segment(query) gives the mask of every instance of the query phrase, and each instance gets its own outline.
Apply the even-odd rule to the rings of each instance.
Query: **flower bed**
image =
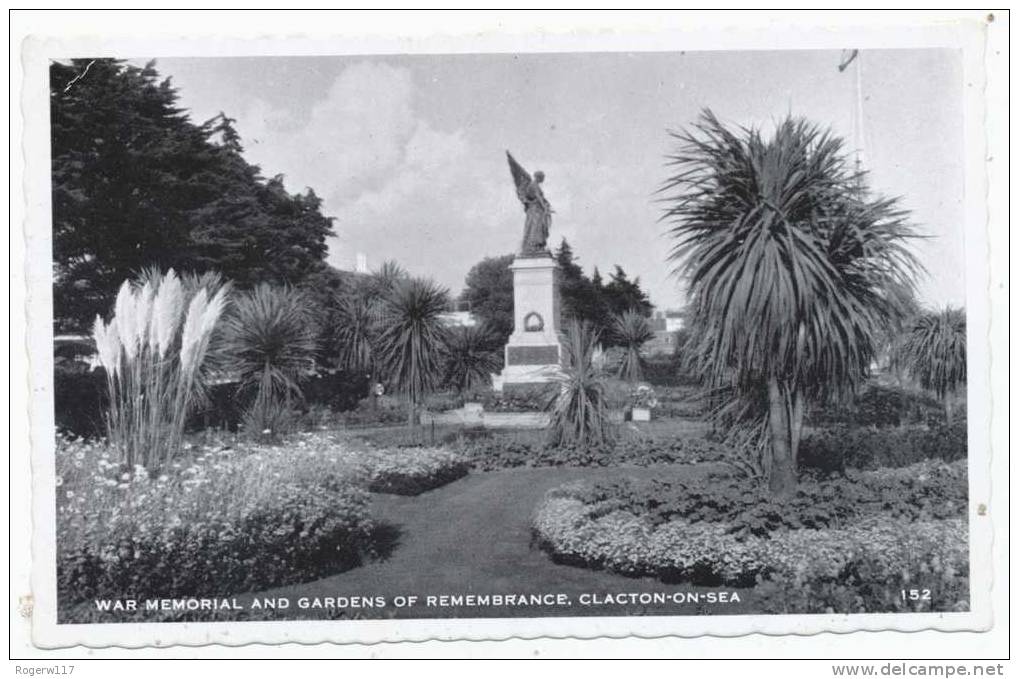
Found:
[[[658,464],[689,464],[720,461],[726,455],[720,446],[698,437],[676,437],[660,440],[636,436],[622,437],[610,446],[588,446],[548,447],[539,439],[517,435],[497,435],[467,438],[453,443],[477,470],[488,471],[507,468],[564,466],[579,467],[601,467],[619,465],[648,466]]]
[[[897,585],[937,580],[956,584],[954,588],[944,588],[937,600],[924,603],[946,611],[965,605],[968,556],[965,510],[965,464],[947,465],[926,464],[904,469],[863,473],[850,480],[803,484],[796,497],[784,502],[763,501],[759,491],[736,482],[700,490],[674,484],[568,484],[550,492],[536,513],[532,527],[538,544],[560,562],[637,576],[654,576],[666,581],[710,585],[748,586],[763,582],[769,605],[792,612],[810,610],[896,610],[895,601],[887,596]],[[813,592],[812,604],[782,596],[783,588],[797,586]],[[859,594],[849,597],[846,588],[873,594],[858,601]]]
[[[354,567],[374,553],[376,528],[369,515],[369,491],[414,495],[464,476],[470,467],[455,452],[438,448],[356,450],[326,434],[300,434],[278,447],[248,445],[240,450],[221,445],[191,449],[192,455],[151,476],[141,467],[127,471],[112,461],[103,443],[59,439],[57,449],[58,497],[58,587],[62,602],[69,603],[97,598],[196,596],[250,591],[310,580]]]
[[[185,462],[176,463],[152,478],[141,468],[126,471],[110,460],[105,445],[61,440],[57,448],[57,561],[58,589],[62,604],[97,598],[196,596],[255,590],[309,580],[353,567],[372,550],[372,528],[362,472],[346,459],[304,446],[276,450],[256,449],[246,455],[232,450],[199,450]]]
[[[368,487],[372,492],[390,493],[401,495],[415,495],[441,486],[463,477],[468,473],[470,466],[462,456],[448,449],[420,447],[422,448],[400,448],[370,451],[365,457],[364,462],[370,479]]]

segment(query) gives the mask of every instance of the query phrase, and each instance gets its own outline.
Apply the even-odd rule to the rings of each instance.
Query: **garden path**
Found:
[[[287,596],[293,603],[300,597],[325,597],[386,595],[390,600],[397,595],[488,594],[566,593],[574,605],[552,610],[543,607],[541,614],[577,615],[634,614],[637,609],[615,605],[579,606],[581,593],[599,594],[640,592],[713,591],[717,589],[665,584],[651,578],[633,578],[554,563],[547,554],[531,544],[530,520],[543,495],[552,487],[574,480],[606,481],[627,478],[691,479],[708,474],[713,465],[663,465],[654,467],[578,468],[525,468],[473,473],[457,481],[415,497],[376,495],[373,501],[373,517],[397,529],[396,543],[387,557],[321,580],[263,592],[256,596]],[[535,609],[526,607],[497,609],[417,608],[397,611],[389,606],[385,612],[371,611],[364,617],[395,616],[402,617],[478,617],[535,615]],[[690,603],[649,606],[645,614],[740,613],[742,605]]]

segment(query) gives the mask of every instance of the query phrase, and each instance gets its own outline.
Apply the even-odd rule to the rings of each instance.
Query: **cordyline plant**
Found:
[[[900,359],[911,376],[925,389],[932,392],[943,401],[948,422],[953,420],[954,400],[958,391],[965,386],[967,377],[966,350],[966,313],[960,308],[947,308],[941,311],[921,314],[904,335],[899,350]]]
[[[125,281],[120,288],[109,324],[97,315],[92,329],[99,360],[106,373],[110,404],[106,420],[109,443],[120,456],[121,463],[132,470],[137,464],[152,469],[169,462],[181,449],[186,420],[203,397],[203,367],[211,338],[226,305],[230,286],[219,284],[218,277],[180,279],[172,269],[163,275],[157,271],[146,272],[138,282]]]
[[[412,428],[416,421],[416,410],[424,396],[435,389],[442,377],[443,369],[442,361],[447,341],[447,328],[441,316],[447,307],[448,292],[429,279],[407,278],[395,280],[382,305],[381,331],[378,336],[378,354],[381,371],[389,382],[406,397],[408,409],[408,427]]]
[[[501,361],[496,349],[497,339],[485,326],[465,326],[451,329],[448,335],[445,354],[444,384],[455,389],[460,395],[473,388],[489,386],[492,373],[498,372],[501,367]]]
[[[384,320],[385,300],[391,293],[396,284],[409,278],[407,273],[396,261],[388,260],[369,276],[358,280],[352,289],[343,294],[338,303],[336,331],[333,340],[335,345],[337,362],[343,369],[366,373],[373,384],[377,380],[379,369],[379,338]]]
[[[726,389],[738,403],[721,407],[732,416],[728,424],[763,432],[770,486],[775,495],[789,494],[795,488],[797,455],[804,411],[809,403],[850,394],[867,374],[881,338],[903,313],[903,291],[912,291],[919,264],[907,246],[916,234],[896,200],[868,196],[863,174],[852,169],[839,138],[802,119],[788,118],[779,122],[770,139],[755,128],[730,129],[706,110],[691,131],[673,134],[679,147],[667,160],[673,172],[663,187],[674,246],[669,256],[689,290],[695,364],[709,387]]]
[[[613,338],[623,349],[622,359],[619,364],[617,376],[632,385],[643,380],[644,362],[641,352],[643,346],[654,338],[654,333],[647,318],[637,311],[631,309],[612,317],[610,329]]]
[[[239,297],[225,320],[225,332],[222,347],[226,364],[239,380],[239,396],[249,402],[244,413],[245,429],[257,438],[274,440],[287,431],[293,419],[292,406],[302,395],[300,380],[313,372],[317,347],[315,326],[309,312],[309,304],[301,292],[286,286],[278,287],[263,283]]]
[[[596,446],[612,443],[613,435],[608,408],[604,373],[595,363],[594,356],[599,344],[599,333],[587,322],[572,321],[567,327],[560,340],[563,354],[563,364],[556,378],[560,389],[551,403],[551,414],[548,436],[549,444],[556,447],[565,445]]]

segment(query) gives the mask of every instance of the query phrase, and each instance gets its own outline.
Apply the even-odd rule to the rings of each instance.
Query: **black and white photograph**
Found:
[[[45,425],[52,543],[49,570],[54,628],[69,636],[98,625],[113,637],[142,623],[322,623],[354,639],[367,622],[541,620],[545,631],[580,618],[704,622],[792,620],[816,630],[972,628],[987,619],[986,491],[988,480],[986,302],[971,262],[985,256],[985,226],[972,221],[965,51],[950,47],[876,45],[772,49],[686,49],[663,49],[384,51],[208,54],[173,51],[66,51],[45,59],[48,227],[40,297],[46,338],[29,349],[46,356]]]

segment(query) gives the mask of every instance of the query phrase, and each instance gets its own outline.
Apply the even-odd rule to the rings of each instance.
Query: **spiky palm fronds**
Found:
[[[368,280],[368,286],[370,293],[378,297],[384,297],[390,293],[398,282],[407,281],[410,277],[406,270],[400,264],[393,260],[385,260],[371,275]]]
[[[343,369],[374,374],[376,365],[376,351],[375,346],[379,332],[380,308],[379,300],[361,291],[355,291],[343,296],[339,301],[336,313],[336,328],[333,340],[337,350],[337,362]]]
[[[698,369],[710,385],[735,384],[753,390],[765,384],[773,447],[787,460],[772,467],[783,477],[771,486],[787,490],[794,481],[794,462],[805,399],[817,400],[853,391],[866,375],[882,335],[903,314],[901,290],[912,290],[914,277],[921,268],[908,244],[917,235],[896,200],[870,197],[863,188],[863,175],[851,169],[839,138],[802,119],[788,118],[780,122],[770,139],[754,128],[728,129],[708,110],[690,131],[673,135],[680,145],[668,162],[674,173],[663,186],[674,246],[669,257],[689,288]]]
[[[612,317],[610,328],[613,338],[623,349],[623,354],[617,370],[618,377],[632,384],[643,380],[644,362],[641,352],[643,346],[654,338],[654,332],[647,318],[637,311],[631,309]]]
[[[381,331],[378,337],[379,365],[386,379],[408,399],[408,421],[413,425],[415,409],[424,395],[434,390],[442,375],[442,359],[447,336],[447,329],[441,317],[447,305],[448,292],[432,281],[420,278],[407,278],[395,282],[390,292],[383,301]]]
[[[550,445],[557,446],[569,445],[594,446],[610,443],[613,438],[607,403],[604,373],[595,365],[594,356],[598,346],[599,334],[589,323],[573,321],[567,327],[561,339],[563,355],[563,364],[556,378],[560,390],[551,404],[551,415],[548,437]]]
[[[921,387],[932,392],[945,401],[947,414],[951,419],[951,407],[949,399],[966,384],[967,376],[966,345],[966,318],[964,310],[957,308],[947,308],[941,311],[922,313],[904,335],[900,351],[901,360],[912,377],[917,380]]]
[[[230,368],[239,377],[241,393],[253,399],[246,416],[249,423],[259,428],[255,433],[268,431],[271,436],[279,432],[280,417],[276,414],[279,409],[288,410],[292,401],[301,397],[300,380],[314,370],[317,331],[309,312],[309,306],[301,291],[288,287],[277,287],[263,283],[237,299],[231,313],[226,319],[223,347]]]
[[[444,383],[461,393],[476,387],[489,385],[492,373],[499,371],[501,364],[495,336],[485,326],[466,326],[452,329],[449,333],[445,355]]]
[[[106,373],[111,405],[107,418],[109,440],[126,466],[155,467],[170,460],[180,449],[186,419],[201,399],[203,392],[203,368],[211,338],[226,306],[229,287],[211,279],[192,286],[190,294],[172,268],[164,275],[157,270],[148,270],[136,281],[125,281],[120,288],[114,306],[113,318],[107,324],[98,315],[92,327],[99,360]]]

